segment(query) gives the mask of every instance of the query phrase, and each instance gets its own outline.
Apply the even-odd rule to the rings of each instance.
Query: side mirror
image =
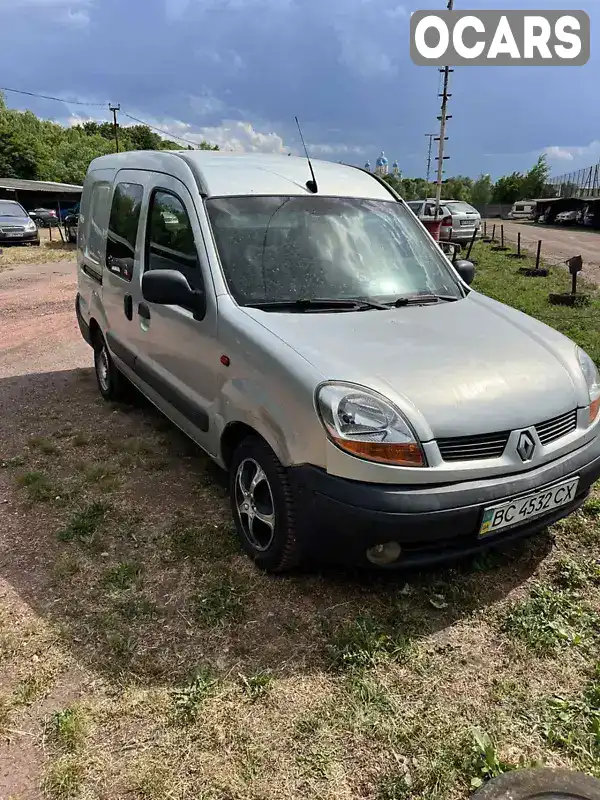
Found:
[[[206,311],[206,299],[203,291],[192,289],[184,275],[176,270],[163,270],[159,269],[145,272],[142,277],[141,289],[144,299],[151,303],[163,305],[176,305],[193,311],[195,317],[203,318]]]
[[[469,261],[465,260],[458,260],[454,262],[454,267],[464,282],[469,285],[473,282],[475,275],[475,268],[473,263]]]

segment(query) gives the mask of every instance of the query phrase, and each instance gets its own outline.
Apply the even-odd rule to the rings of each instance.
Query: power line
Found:
[[[124,111],[120,111],[124,116],[138,123],[146,126],[172,139],[176,139],[187,143],[196,147],[198,147],[198,143],[196,142],[174,134],[166,130],[160,128],[156,126],[152,125],[145,121],[137,118],[131,115]]]
[[[56,101],[72,105],[73,104],[85,106],[101,107],[105,107],[105,103],[94,103],[74,100],[70,100],[26,91],[4,87],[0,87],[0,91],[6,92],[10,92],[23,95],[50,100]]]

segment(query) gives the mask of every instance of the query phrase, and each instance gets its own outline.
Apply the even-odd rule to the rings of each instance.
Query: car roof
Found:
[[[206,196],[289,195],[305,196],[311,194],[305,185],[311,176],[306,158],[275,154],[251,153],[236,153],[220,151],[132,151],[100,157],[92,162],[89,170],[112,169],[143,169],[166,172],[184,180],[191,172],[202,194]],[[319,160],[312,160],[319,195],[387,200],[395,200],[391,190],[371,174],[357,167]]]

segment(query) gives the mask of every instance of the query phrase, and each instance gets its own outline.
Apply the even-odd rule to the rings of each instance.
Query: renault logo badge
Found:
[[[518,454],[523,462],[526,462],[531,460],[535,451],[535,443],[530,433],[526,431],[520,435],[516,449]]]

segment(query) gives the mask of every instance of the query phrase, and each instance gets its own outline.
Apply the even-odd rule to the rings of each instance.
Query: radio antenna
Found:
[[[300,135],[301,139],[304,149],[311,174],[312,178],[306,182],[306,186],[309,191],[313,193],[318,193],[318,188],[313,167],[311,161],[304,139],[298,118],[296,115],[295,119]]]

